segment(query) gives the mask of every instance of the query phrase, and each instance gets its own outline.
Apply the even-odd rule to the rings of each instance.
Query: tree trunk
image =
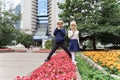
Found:
[[[93,50],[96,50],[96,39],[97,38],[93,37]]]

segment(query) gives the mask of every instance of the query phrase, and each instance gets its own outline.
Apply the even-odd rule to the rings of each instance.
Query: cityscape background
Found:
[[[21,17],[19,21],[16,21],[15,28],[21,31],[22,32],[33,35],[33,39],[37,42],[42,41],[46,41],[47,39],[51,39],[52,37],[53,30],[54,30],[56,26],[56,22],[59,18],[58,15],[61,11],[58,7],[57,3],[59,2],[61,3],[65,1],[63,0],[54,0],[56,1],[52,0],[2,0],[1,3],[2,1],[1,9],[2,7],[1,11],[9,11],[9,10],[16,15],[20,15]]]
[[[78,3],[71,1],[67,0],[1,0],[0,3],[0,12],[8,11],[10,13],[20,16],[20,19],[16,21],[15,22],[14,27],[22,33],[24,33],[32,35],[32,39],[37,43],[43,44],[44,46],[46,41],[52,39],[53,34],[52,34],[54,29],[56,28],[56,24],[59,19],[60,19],[58,15],[60,14],[61,20],[62,18],[64,22],[65,20],[66,25],[72,20],[76,20],[78,27],[79,31],[81,32],[80,36],[82,45],[90,45],[88,44],[89,42],[91,46],[92,43],[94,43],[93,47],[95,47],[95,44],[98,43],[106,45],[106,44],[110,44],[115,46],[117,45],[118,46],[120,40],[119,35],[119,14],[120,4],[119,6],[120,1],[119,0],[113,1],[115,0],[111,1],[108,0],[107,2],[103,1],[96,1],[90,2],[92,1],[86,1],[78,0]],[[62,10],[59,9],[60,7],[58,8],[58,3],[65,3],[66,4],[62,5],[63,9],[61,8]],[[16,39],[19,42],[23,42],[18,40],[17,39],[17,37]],[[109,35],[113,37],[108,37]],[[83,3],[81,4],[79,4],[79,3]],[[64,10],[63,13],[62,11],[63,10]],[[68,26],[65,27],[68,28]],[[2,38],[1,41],[3,41]],[[14,33],[13,34],[15,37]],[[15,38],[11,39],[12,40]],[[83,41],[81,40],[84,39]],[[113,3],[114,1],[114,5]],[[111,19],[112,17],[112,21]]]

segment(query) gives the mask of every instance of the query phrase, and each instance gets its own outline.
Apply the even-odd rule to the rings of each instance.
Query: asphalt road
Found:
[[[17,75],[24,76],[28,74],[44,63],[44,61],[48,54],[44,53],[29,53],[31,52],[23,53],[12,52],[10,53],[0,53],[0,80],[14,80]]]

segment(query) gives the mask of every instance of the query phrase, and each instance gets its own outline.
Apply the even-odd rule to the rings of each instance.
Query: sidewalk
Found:
[[[44,63],[44,61],[46,58],[48,54],[46,53],[33,53],[29,52],[23,53],[19,53],[13,52],[15,53],[11,52],[13,53],[0,53],[0,80],[14,80],[16,76],[20,75],[21,76],[25,76],[29,74],[29,73],[33,71],[37,68]],[[78,70],[77,73],[77,80],[81,80],[80,77]]]

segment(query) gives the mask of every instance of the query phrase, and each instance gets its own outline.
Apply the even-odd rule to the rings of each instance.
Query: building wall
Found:
[[[48,0],[48,12],[49,26],[49,34],[53,35],[53,32],[57,25],[57,21],[60,19],[58,15],[59,14],[61,13],[61,10],[59,9],[57,4],[59,3],[57,2],[62,3],[66,0]]]
[[[37,14],[38,6],[37,8],[38,4],[38,1],[36,0],[22,0],[21,3],[21,27],[20,27],[22,32],[24,32],[28,34],[33,34],[35,30],[37,21]]]

